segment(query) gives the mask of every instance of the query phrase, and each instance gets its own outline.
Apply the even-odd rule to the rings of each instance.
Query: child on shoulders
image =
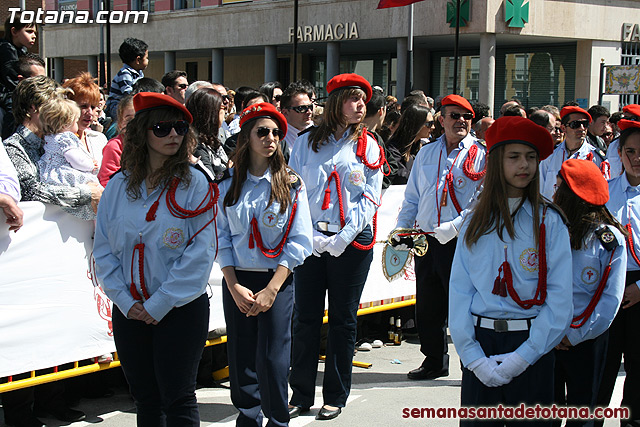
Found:
[[[119,48],[119,56],[123,62],[123,66],[113,79],[110,88],[109,97],[106,104],[105,111],[106,115],[113,118],[116,117],[117,107],[123,96],[132,92],[132,87],[135,82],[144,76],[143,70],[147,67],[149,62],[148,53],[148,46],[144,41],[133,38],[126,38]]]

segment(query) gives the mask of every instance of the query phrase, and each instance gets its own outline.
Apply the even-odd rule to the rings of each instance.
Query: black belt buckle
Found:
[[[494,322],[494,330],[497,332],[506,332],[509,330],[508,325],[508,321],[503,319],[495,319]]]

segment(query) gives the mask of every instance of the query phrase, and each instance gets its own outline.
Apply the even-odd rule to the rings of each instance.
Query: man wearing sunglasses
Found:
[[[618,149],[619,147],[619,140],[617,138],[610,143],[607,153],[611,169],[610,175],[612,179],[622,174],[624,169],[620,157]],[[640,121],[640,104],[629,104],[622,108],[622,118],[634,121]]]
[[[409,372],[408,377],[413,380],[427,380],[449,375],[449,361],[446,332],[448,312],[449,281],[458,232],[463,221],[463,212],[476,200],[484,175],[486,149],[470,134],[471,122],[474,116],[473,108],[465,98],[457,95],[449,95],[442,99],[440,123],[446,132],[435,141],[424,146],[418,153],[414,161],[405,191],[405,198],[395,227],[404,228],[414,228],[414,224],[425,233],[430,249],[423,257],[415,256],[416,290],[416,324],[421,345],[420,350],[426,357],[421,366]]]
[[[287,134],[284,140],[290,155],[294,143],[299,134],[313,124],[312,117],[315,105],[313,101],[313,88],[307,83],[301,81],[297,81],[290,84],[283,93],[280,99],[280,105],[281,111],[287,120],[288,126]]]
[[[551,200],[557,188],[557,176],[563,162],[569,159],[580,159],[593,161],[601,170],[605,179],[610,179],[610,166],[605,153],[601,150],[593,146],[586,141],[587,130],[592,119],[587,111],[577,106],[564,106],[560,112],[561,120],[561,128],[565,135],[565,140],[556,147],[552,155],[540,163],[539,169],[540,173],[540,191],[542,195]]]
[[[185,95],[187,87],[189,86],[187,78],[187,73],[183,71],[178,70],[174,70],[167,73],[163,76],[161,81],[163,86],[165,87],[164,93],[182,104],[185,104]]]

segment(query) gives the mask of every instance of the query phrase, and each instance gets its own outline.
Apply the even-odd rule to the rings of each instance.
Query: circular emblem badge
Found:
[[[176,249],[184,243],[184,233],[181,229],[175,228],[170,228],[165,231],[163,238],[164,245],[172,249]]]
[[[538,252],[532,248],[528,248],[522,252],[519,259],[521,267],[528,272],[532,272],[537,271],[538,267]]]
[[[614,235],[611,231],[606,231],[601,234],[602,241],[606,244],[608,244],[614,241],[615,240],[615,236]]]
[[[262,218],[262,222],[265,226],[270,227],[274,227],[277,223],[277,218],[278,218],[277,214],[276,214],[272,212],[268,211],[263,214]]]
[[[295,184],[298,180],[299,179],[297,175],[293,173],[290,173],[289,175],[291,184]]]
[[[581,277],[583,283],[590,285],[595,284],[599,277],[597,270],[592,267],[586,267],[582,270]]]
[[[362,170],[361,170],[355,169],[357,170],[352,171],[349,176],[349,180],[352,184],[356,186],[360,186],[363,185],[364,181],[364,175]]]
[[[465,187],[466,183],[466,179],[462,177],[456,177],[454,181],[454,186],[458,189],[462,189]]]
[[[398,256],[397,255],[393,255],[390,260],[390,264],[393,266],[398,266],[400,264],[400,260]]]

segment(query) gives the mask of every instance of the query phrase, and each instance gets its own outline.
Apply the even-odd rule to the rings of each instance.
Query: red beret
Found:
[[[454,105],[458,106],[465,109],[469,111],[473,114],[473,118],[475,115],[474,111],[468,100],[461,96],[455,94],[451,94],[443,98],[441,102],[441,106]]]
[[[560,113],[561,119],[564,119],[564,117],[570,114],[574,113],[578,113],[583,114],[587,116],[590,122],[592,121],[592,118],[589,113],[585,110],[579,107],[575,106],[567,106],[562,108]]]
[[[588,160],[570,159],[562,163],[560,174],[573,192],[582,200],[593,205],[600,206],[605,205],[609,199],[609,191],[608,184],[599,168],[596,164]]]
[[[552,154],[554,148],[554,144],[551,136],[548,130],[523,117],[517,116],[504,116],[499,118],[484,132],[488,150],[491,151],[494,147],[505,144],[514,143],[524,144],[533,147],[538,153],[541,161],[545,159]]]
[[[640,117],[640,105],[636,104],[630,104],[625,106],[624,106],[622,110],[623,112],[631,114],[635,116]]]
[[[369,102],[372,96],[372,88],[369,82],[361,76],[357,74],[350,73],[348,74],[341,74],[334,77],[328,81],[326,88],[329,95],[334,92],[340,89],[352,89],[356,88],[365,91],[365,102]]]
[[[167,95],[158,93],[146,92],[140,92],[133,97],[133,104],[136,114],[145,111],[170,107],[178,109],[184,116],[185,120],[189,123],[193,123],[193,118],[191,114],[184,105]]]
[[[617,124],[620,129],[624,131],[625,130],[631,128],[640,128],[640,122],[634,121],[632,120],[622,119],[620,120],[619,120]]]
[[[240,125],[241,127],[248,122],[260,118],[269,118],[274,120],[277,124],[279,129],[286,135],[288,127],[286,119],[271,103],[262,103],[254,104],[244,109],[240,115]]]

